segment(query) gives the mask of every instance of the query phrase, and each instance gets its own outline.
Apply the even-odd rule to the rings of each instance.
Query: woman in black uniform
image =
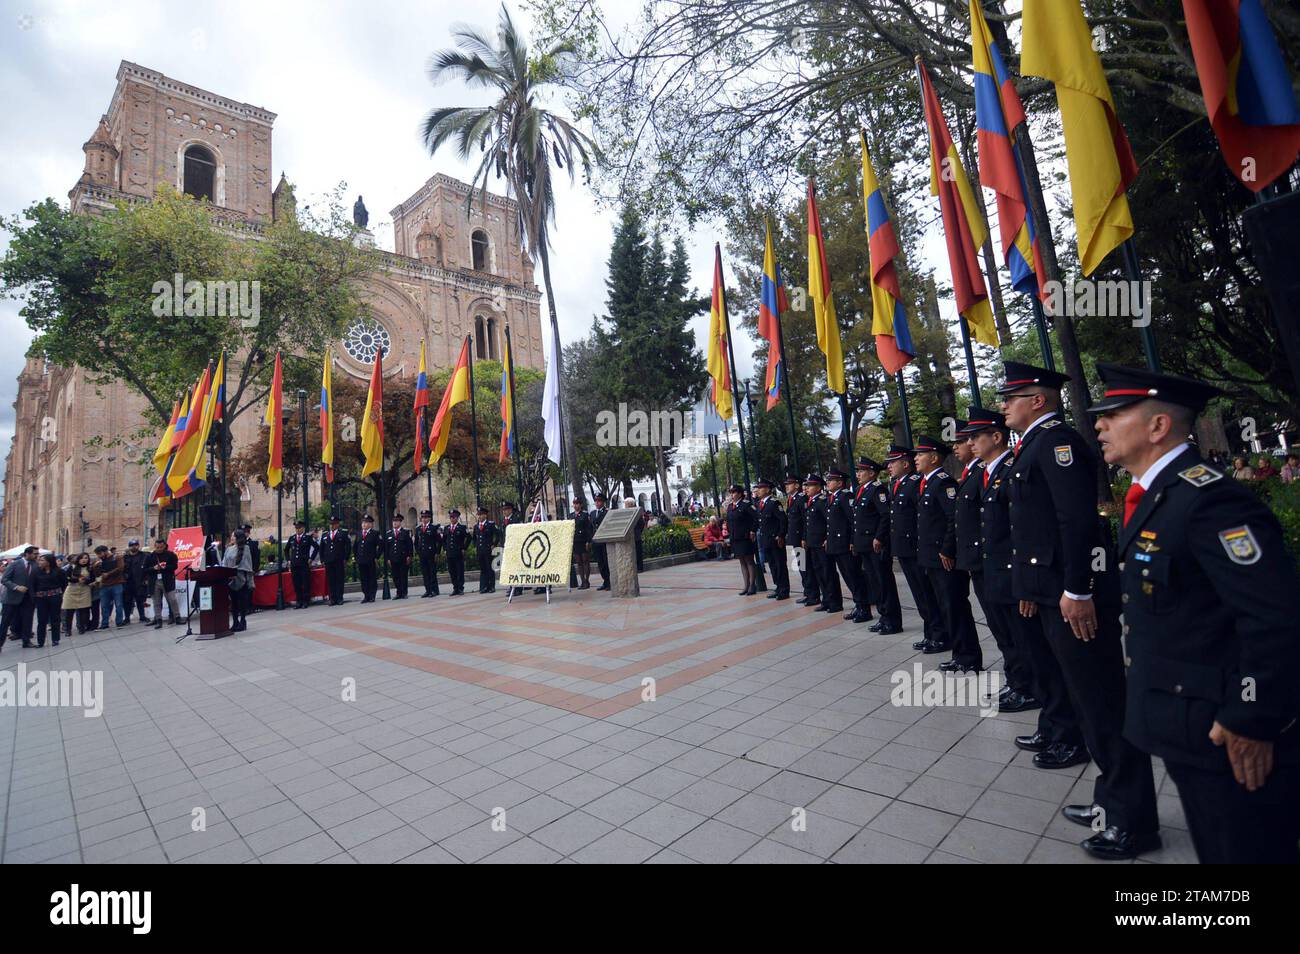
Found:
[[[742,571],[744,587],[739,595],[751,595],[757,593],[755,567],[757,515],[750,501],[745,498],[744,488],[737,484],[729,488],[731,499],[727,505],[726,519],[732,554],[738,558]]]

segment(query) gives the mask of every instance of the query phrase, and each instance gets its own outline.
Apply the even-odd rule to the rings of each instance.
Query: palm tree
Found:
[[[463,25],[452,28],[457,48],[439,51],[432,57],[428,73],[435,85],[450,78],[463,80],[468,87],[491,89],[498,97],[494,105],[483,107],[444,107],[431,110],[422,125],[422,137],[431,154],[453,140],[462,161],[481,151],[482,158],[473,178],[469,202],[473,202],[476,187],[485,201],[489,174],[504,179],[518,206],[520,232],[526,247],[540,258],[550,317],[556,372],[563,381],[562,352],[549,264],[549,230],[555,219],[552,164],[566,171],[573,182],[576,160],[587,175],[598,149],[591,138],[562,117],[538,104],[542,92],[573,52],[572,44],[562,42],[531,61],[527,41],[518,31],[503,4],[495,38]],[[565,478],[577,499],[586,503],[581,481],[575,479],[576,456],[572,433],[564,414],[561,388],[560,413]]]

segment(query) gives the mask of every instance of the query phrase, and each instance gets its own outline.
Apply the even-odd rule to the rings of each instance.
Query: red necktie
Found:
[[[983,488],[987,489],[990,474],[988,469],[986,468],[983,475]]]
[[[928,478],[929,477],[923,477],[921,481],[918,493],[918,498],[924,494]]]
[[[1145,493],[1145,489],[1139,482],[1134,482],[1127,491],[1125,498],[1124,525],[1126,526],[1137,508],[1140,501]]]
[[[964,483],[968,475],[972,465],[970,463],[964,467],[960,480],[960,483]]]

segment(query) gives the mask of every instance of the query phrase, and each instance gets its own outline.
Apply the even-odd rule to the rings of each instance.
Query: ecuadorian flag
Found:
[[[501,389],[501,420],[502,426],[500,443],[499,462],[503,463],[514,455],[513,381],[512,374],[512,358],[509,337],[507,333],[505,359],[502,366]]]
[[[860,131],[863,174],[863,187],[866,228],[869,240],[872,310],[872,331],[875,337],[878,360],[889,374],[895,374],[915,357],[915,351],[906,317],[894,260],[900,254],[897,240],[887,209],[883,193],[873,169],[864,133]]]
[[[780,314],[789,307],[779,267],[776,263],[768,224],[765,228],[765,254],[760,293],[758,324],[758,334],[768,342],[767,363],[765,386],[767,397],[767,410],[773,408],[780,400],[781,385],[785,372],[785,360],[781,345]]]
[[[979,172],[981,184],[994,191],[997,205],[1001,244],[1013,287],[1020,292],[1046,298],[1045,287],[1046,277],[1031,217],[1027,213],[1023,172],[1011,138],[1012,131],[1025,120],[1023,106],[986,22],[979,0],[970,0]]]
[[[430,401],[426,365],[425,342],[422,338],[421,344],[419,366],[417,377],[414,404],[415,426],[414,457],[414,471],[417,475],[422,471],[424,452],[425,428],[425,413]]]
[[[321,432],[321,457],[327,483],[333,483],[334,442],[333,437],[332,374],[331,376],[332,357],[327,348],[323,364],[319,420]]]

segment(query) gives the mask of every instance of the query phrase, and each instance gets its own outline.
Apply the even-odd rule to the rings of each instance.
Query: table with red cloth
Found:
[[[253,604],[258,607],[275,607],[277,602],[277,574],[272,573],[255,576]],[[311,596],[325,598],[328,594],[328,587],[324,567],[312,567],[311,572]],[[296,601],[296,592],[293,585],[291,572],[286,570],[279,574],[283,579],[284,599],[286,606]]]

